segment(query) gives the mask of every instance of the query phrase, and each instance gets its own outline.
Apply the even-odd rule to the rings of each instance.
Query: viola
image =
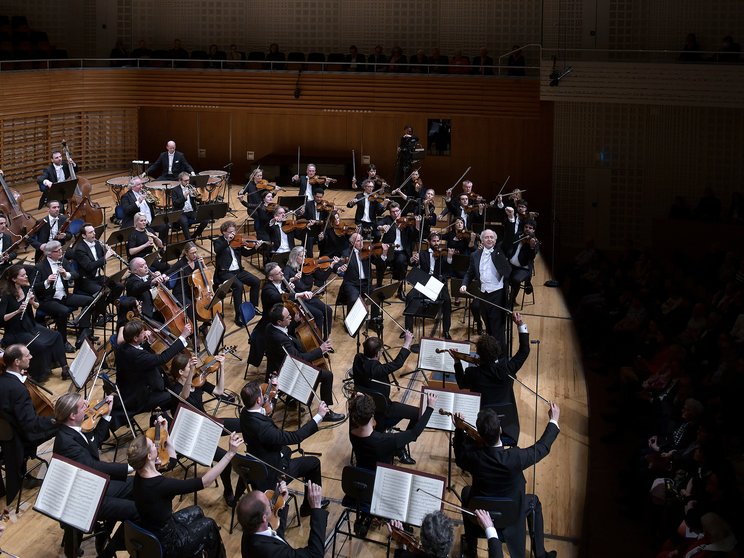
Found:
[[[110,407],[106,399],[102,399],[94,404],[93,406],[89,406],[84,415],[84,419],[81,426],[83,432],[90,432],[94,430],[101,418],[107,415],[110,411]]]
[[[153,441],[157,450],[157,456],[155,464],[157,469],[160,470],[167,468],[170,458],[167,447],[168,434],[166,428],[156,421],[156,424],[148,429],[145,434],[147,438]],[[159,409],[156,409],[157,415],[159,419]]]
[[[199,319],[205,321],[209,321],[213,319],[216,313],[223,311],[223,302],[219,299],[212,304],[214,297],[213,282],[213,275],[211,271],[207,269],[199,258],[196,259],[196,268],[190,276],[189,281],[195,290],[194,300],[196,313]]]
[[[280,483],[277,483],[275,490],[267,490],[264,492],[270,504],[272,514],[269,518],[269,523],[273,530],[278,529],[280,523],[279,512],[284,508],[285,504],[284,497],[280,491]]]
[[[368,259],[371,256],[381,256],[383,252],[383,243],[374,243],[367,245],[363,246],[363,248],[359,250],[359,255],[362,260]],[[399,245],[395,244],[388,245],[393,249],[399,247]]]
[[[397,542],[406,546],[407,550],[415,554],[424,556],[425,552],[420,539],[411,533],[397,527],[391,526],[391,537]]]
[[[243,247],[255,247],[264,241],[255,238],[245,237],[240,234],[236,234],[231,240],[229,246],[236,249]]]
[[[440,408],[439,410],[439,414],[451,417],[456,428],[462,430],[473,440],[479,444],[483,445],[484,442],[476,427],[466,421],[457,415]]]
[[[399,228],[402,229],[406,227],[416,227],[416,220],[415,216],[402,216],[394,220]]]
[[[281,227],[283,232],[288,233],[297,230],[304,230],[310,226],[308,220],[304,219],[293,219],[281,223]]]
[[[355,233],[358,229],[357,225],[343,224],[333,226],[334,233],[339,236],[349,235]]]
[[[275,183],[269,183],[267,179],[263,179],[255,183],[257,189],[260,190],[274,191],[275,190],[282,190],[282,188]]]
[[[308,181],[310,184],[315,185],[325,184],[326,182],[335,183],[337,182],[337,179],[330,178],[325,176],[319,176],[315,176],[310,178]]]
[[[348,258],[343,258],[339,259],[335,263],[333,257],[327,256],[322,256],[316,259],[310,258],[306,258],[302,266],[302,274],[312,274],[316,269],[327,270],[336,263],[342,264],[348,262]]]
[[[470,240],[473,231],[468,230],[466,229],[462,229],[464,230],[455,231],[455,235],[458,240]]]

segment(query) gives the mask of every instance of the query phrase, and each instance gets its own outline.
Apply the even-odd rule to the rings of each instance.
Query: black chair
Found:
[[[250,486],[253,491],[257,486],[265,484],[268,477],[268,471],[266,466],[262,463],[248,456],[238,454],[233,457],[232,462],[232,468],[238,475],[244,487]],[[302,525],[299,510],[299,506],[295,495],[291,492],[285,504],[294,503],[296,519],[298,527]],[[234,526],[235,516],[235,510],[243,489],[236,491],[235,502],[232,507],[229,533],[232,534]],[[289,526],[289,520],[286,525]]]
[[[310,52],[307,57],[307,64],[306,69],[309,71],[324,71],[325,53],[315,52]]]
[[[326,71],[331,71],[338,72],[346,70],[345,61],[345,57],[343,53],[329,53],[327,57],[327,62],[333,64],[326,67]]]
[[[509,498],[474,496],[468,502],[467,509],[473,511],[477,509],[481,509],[489,512],[495,529],[501,529],[515,524],[521,520],[520,505],[522,502]],[[466,539],[464,534],[461,535],[460,558],[464,558],[464,550],[466,546]],[[474,516],[468,515],[467,520],[471,521],[477,525],[477,521]],[[465,497],[471,486],[466,486],[463,490],[463,497]],[[478,538],[483,538],[485,534],[478,525],[479,533]]]
[[[286,66],[287,70],[293,71],[302,70],[304,67],[305,57],[304,53],[300,52],[290,52],[287,56],[287,64]]]
[[[260,70],[266,68],[265,59],[265,54],[260,51],[250,51],[247,56],[247,62],[246,67],[249,69]]]
[[[132,558],[162,558],[163,554],[162,547],[157,537],[152,533],[130,521],[126,521],[124,525],[125,546],[127,551]]]
[[[343,535],[347,538],[355,538],[361,540],[369,541],[382,546],[388,546],[388,543],[366,537],[365,520],[372,518],[369,514],[373,493],[375,477],[375,472],[357,467],[345,466],[342,472],[342,489],[344,493],[342,504],[344,508],[334,527],[332,536],[333,544],[331,556],[336,556],[336,541],[339,534]],[[355,513],[354,530],[351,526],[351,512]]]

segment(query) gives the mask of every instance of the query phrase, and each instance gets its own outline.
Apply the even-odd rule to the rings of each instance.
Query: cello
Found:
[[[153,296],[153,304],[163,317],[165,321],[163,328],[167,330],[176,337],[180,336],[186,324],[193,325],[183,308],[170,290],[161,283],[156,284],[155,296]]]
[[[8,227],[16,236],[20,236],[24,234],[36,224],[36,220],[30,215],[25,212],[22,207],[23,197],[18,191],[8,186],[0,173],[0,185],[3,187],[0,190],[0,211],[7,216],[9,222]]]
[[[295,334],[306,352],[309,352],[321,346],[324,341],[311,313],[301,298],[291,301],[287,292],[282,295],[284,305],[291,314],[300,316],[300,321],[296,327]],[[314,366],[325,369],[330,369],[328,363],[329,355],[324,355],[310,363]],[[290,294],[295,295],[295,289],[284,277],[282,281]]]
[[[201,259],[197,256],[196,263],[197,268],[192,272],[189,281],[195,290],[193,302],[197,317],[203,321],[211,321],[216,313],[221,313],[223,309],[223,300],[216,301],[212,304],[215,294],[212,287],[213,283],[213,279],[212,272],[205,267]]]
[[[79,218],[95,227],[100,226],[104,220],[103,210],[100,204],[92,201],[90,197],[92,190],[92,184],[85,178],[76,176],[70,153],[65,140],[62,140],[62,146],[67,162],[70,175],[70,179],[77,179],[77,184],[72,197],[68,199],[69,208],[70,214],[76,214],[80,210]]]

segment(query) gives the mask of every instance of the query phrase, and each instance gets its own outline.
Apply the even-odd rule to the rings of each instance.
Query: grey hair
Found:
[[[43,251],[45,255],[49,255],[50,254],[61,247],[61,243],[59,241],[55,240],[51,240],[44,245]]]
[[[425,553],[436,558],[447,558],[451,551],[454,540],[454,526],[452,520],[440,511],[428,513],[424,518],[420,530],[422,547]]]

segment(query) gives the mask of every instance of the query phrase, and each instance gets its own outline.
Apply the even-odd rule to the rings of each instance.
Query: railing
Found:
[[[541,52],[541,60],[546,61],[550,60],[555,56],[560,64],[577,61],[596,62],[631,62],[654,63],[688,63],[711,64],[739,64],[744,60],[736,52],[704,51],[660,50],[625,49],[611,50],[589,49],[550,49],[544,48]]]

